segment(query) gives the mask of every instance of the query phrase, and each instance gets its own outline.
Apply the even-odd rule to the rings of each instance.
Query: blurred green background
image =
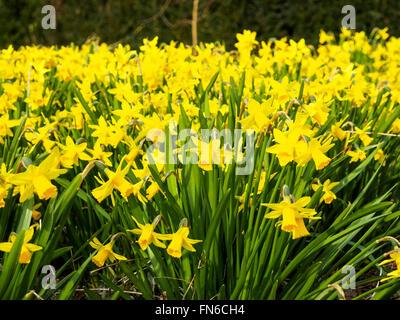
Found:
[[[96,35],[104,42],[111,44],[118,42],[128,43],[133,47],[138,47],[144,38],[152,38],[157,35],[162,43],[174,40],[192,44],[191,24],[193,0],[31,0],[0,0],[0,47],[4,48],[11,44],[17,47],[21,45],[34,44],[50,45],[55,44],[62,45],[72,43],[82,44],[90,37]],[[364,30],[369,33],[374,27],[388,27],[391,35],[400,36],[400,0],[390,0],[325,1],[317,0],[283,1],[275,0],[199,0],[198,42],[224,41],[228,49],[232,49],[235,42],[235,34],[246,28],[257,32],[257,40],[266,40],[272,37],[280,38],[286,36],[296,39],[304,38],[313,45],[317,42],[320,28],[338,34],[343,16],[341,10],[345,4],[352,4],[356,9],[356,31]],[[44,30],[41,26],[43,15],[40,10],[47,4],[55,5],[57,15],[57,30]]]

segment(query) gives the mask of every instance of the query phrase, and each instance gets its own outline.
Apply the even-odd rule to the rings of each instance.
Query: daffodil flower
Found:
[[[332,188],[339,184],[339,182],[330,182],[330,179],[328,179],[324,182],[323,187],[323,191],[324,193],[320,200],[320,202],[324,201],[326,204],[330,204],[335,198],[336,200],[336,196],[331,190]],[[317,191],[321,185],[319,184],[312,184],[311,186],[314,191]]]
[[[347,153],[351,158],[350,163],[355,162],[361,161],[367,158],[365,152],[360,149],[355,150],[357,151],[348,151]]]
[[[398,248],[396,246],[396,249],[391,253],[390,254],[390,259],[387,259],[378,264],[381,265],[382,265],[394,262],[396,264],[397,270],[394,271],[387,274],[389,276],[381,280],[382,282],[395,278],[400,278],[400,252]]]
[[[50,153],[56,142],[50,139],[51,133],[53,129],[50,124],[40,128],[38,128],[37,132],[36,132],[31,129],[25,132],[25,138],[34,145],[36,145],[40,142],[42,142],[44,147],[46,151]]]
[[[140,235],[139,239],[137,241],[142,250],[146,250],[149,245],[153,244],[161,248],[166,248],[165,244],[159,241],[160,240],[169,240],[171,237],[171,235],[165,235],[155,232],[154,230],[156,226],[159,219],[155,219],[155,221],[151,224],[144,224],[146,225],[140,224],[132,215],[132,218],[135,222],[139,228],[138,230],[137,228],[130,230],[126,230],[135,234]]]
[[[346,133],[343,129],[342,130],[338,124],[335,124],[331,125],[331,131],[332,135],[339,139],[340,141],[344,140],[349,133]]]
[[[367,128],[362,129],[356,128],[356,132],[362,142],[364,146],[368,146],[373,140],[373,138],[369,137],[367,133],[365,132],[369,129]]]
[[[312,159],[315,164],[316,170],[320,170],[326,167],[330,163],[331,159],[324,154],[334,145],[330,143],[332,138],[322,143],[317,139],[313,139],[308,143],[301,141],[297,144],[298,154],[297,158],[295,159],[298,163],[299,166],[305,165]]]
[[[133,185],[124,178],[128,172],[130,168],[129,163],[123,170],[122,167],[123,161],[122,159],[115,173],[109,169],[105,169],[105,172],[109,179],[107,182],[103,181],[96,177],[96,180],[102,185],[99,187],[92,190],[92,194],[98,202],[102,202],[106,198],[111,195],[113,205],[115,205],[114,197],[112,193],[115,188],[121,193],[122,197],[126,200],[129,195],[133,193],[134,189]]]
[[[173,257],[178,258],[182,257],[182,247],[192,252],[196,251],[194,247],[192,246],[193,244],[201,242],[203,240],[198,240],[190,239],[188,238],[189,232],[189,228],[184,226],[178,229],[178,231],[173,234],[169,235],[168,236],[171,241],[167,249],[167,253]]]
[[[84,152],[86,150],[87,144],[88,143],[75,144],[72,138],[68,136],[66,139],[66,142],[65,146],[61,144],[59,144],[60,148],[63,150],[60,158],[62,165],[66,168],[72,168],[73,165],[77,166],[78,164],[78,159],[87,161],[91,161],[91,157]]]
[[[5,205],[5,203],[4,198],[7,196],[9,188],[11,187],[9,180],[12,176],[13,175],[9,172],[7,172],[6,164],[3,162],[0,167],[0,208],[4,207]]]
[[[32,217],[35,221],[39,220],[42,216],[42,214],[37,210],[41,207],[41,203],[39,203],[35,205],[32,209]]]
[[[102,267],[105,263],[105,262],[108,258],[111,262],[113,262],[117,259],[118,260],[127,260],[127,258],[114,252],[112,249],[115,240],[111,240],[108,244],[104,245],[95,237],[90,243],[89,243],[91,247],[95,249],[99,249],[98,253],[92,258],[92,262],[96,264],[98,267]]]
[[[108,159],[112,154],[112,152],[108,152],[104,151],[101,144],[97,141],[94,146],[93,149],[88,149],[86,150],[92,154],[91,158],[90,156],[90,161],[93,160],[100,160],[107,166],[112,166],[112,162]]]
[[[164,196],[165,196],[164,192],[161,190],[157,182],[153,181],[152,181],[149,187],[147,187],[146,192],[146,196],[147,200],[151,200],[154,196],[156,194],[160,191]]]
[[[28,230],[25,234],[19,257],[19,263],[23,264],[27,264],[30,263],[31,259],[32,252],[42,250],[42,247],[28,242],[32,239],[32,238],[34,234],[34,228],[38,226],[37,224],[33,224]],[[10,237],[10,241],[8,242],[4,242],[0,243],[0,251],[9,252],[10,252],[16,239],[16,235],[12,234]]]
[[[274,129],[273,134],[274,138],[277,143],[266,150],[266,152],[276,154],[278,158],[280,166],[284,166],[286,165],[297,157],[297,153],[296,149],[299,145],[298,144],[301,134],[300,130],[296,129],[290,130],[283,132],[278,129]]]
[[[56,179],[58,176],[67,172],[67,170],[58,168],[60,161],[60,155],[58,150],[56,147],[51,153],[39,166],[31,165],[28,166],[25,172],[13,175],[9,180],[10,183],[19,187],[20,198],[20,202],[24,202],[26,200],[35,192],[41,200],[48,200],[57,194],[57,188],[51,182],[51,180]]]
[[[292,232],[292,239],[295,239],[309,235],[309,233],[305,226],[303,219],[305,218],[312,219],[320,219],[320,217],[313,217],[316,213],[315,209],[303,208],[307,206],[311,199],[310,197],[303,197],[295,202],[291,202],[289,197],[285,197],[285,199],[278,204],[261,204],[273,210],[266,214],[264,218],[273,219],[282,216],[282,221],[278,225],[280,224],[282,230],[288,232]]]
[[[397,118],[392,124],[390,130],[390,132],[395,133],[399,133],[400,131],[400,118]]]
[[[384,151],[383,153],[382,149],[379,149],[374,156],[374,160],[378,161],[383,165],[381,166],[385,166],[386,163]]]

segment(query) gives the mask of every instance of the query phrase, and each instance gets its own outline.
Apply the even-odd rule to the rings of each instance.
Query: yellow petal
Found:
[[[28,243],[25,244],[25,245],[29,250],[29,251],[33,252],[42,250],[43,248],[40,246],[34,244]]]
[[[6,252],[10,252],[13,245],[11,242],[3,242],[1,243],[0,244],[0,251]]]

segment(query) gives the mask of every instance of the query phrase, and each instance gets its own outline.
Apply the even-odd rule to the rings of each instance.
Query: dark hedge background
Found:
[[[11,44],[15,46],[30,44],[40,44],[47,45],[56,44],[83,43],[90,37],[97,35],[103,41],[111,44],[118,42],[127,43],[136,48],[145,37],[151,38],[158,35],[161,42],[176,40],[191,44],[191,30],[192,0],[38,0],[0,0],[0,47],[4,48]],[[342,1],[300,0],[285,1],[273,0],[199,0],[198,40],[202,42],[221,40],[227,45],[228,49],[232,49],[236,33],[246,29],[257,31],[257,40],[287,36],[296,39],[304,38],[310,43],[316,43],[320,29],[337,33],[340,29],[341,21],[344,16],[340,11],[345,4],[352,4],[357,9],[356,29],[369,32],[375,27],[388,27],[391,35],[400,36],[400,0],[346,0]],[[57,15],[57,30],[44,30],[40,27],[43,16],[40,9],[47,4],[55,5]]]

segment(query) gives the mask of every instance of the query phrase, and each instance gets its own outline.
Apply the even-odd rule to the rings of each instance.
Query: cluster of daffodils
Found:
[[[151,243],[158,247],[166,249],[166,245],[162,241],[167,240],[171,241],[167,249],[169,255],[175,258],[181,258],[182,254],[182,247],[192,252],[196,251],[192,244],[194,244],[202,241],[188,238],[189,233],[189,229],[187,226],[187,221],[182,221],[181,226],[174,234],[161,234],[154,231],[161,218],[160,214],[153,222],[152,224],[141,224],[132,215],[132,218],[139,228],[132,229],[127,231],[140,236],[137,241],[141,249],[145,251]],[[102,267],[107,259],[108,259],[112,262],[116,260],[127,260],[127,258],[114,252],[112,248],[117,234],[112,237],[110,242],[104,245],[95,237],[89,244],[95,249],[98,249],[98,253],[91,259],[98,267]]]
[[[79,174],[85,172],[81,187],[83,191],[71,203],[89,214],[95,205],[101,208],[101,216],[117,215],[115,208],[133,208],[149,221],[162,211],[171,226],[173,212],[166,212],[173,198],[183,213],[182,217],[191,218],[191,210],[196,210],[196,199],[207,194],[182,182],[199,178],[215,193],[199,212],[216,211],[219,194],[229,190],[233,193],[228,206],[239,215],[258,214],[267,219],[274,219],[282,231],[291,233],[292,240],[312,235],[311,220],[318,220],[341,197],[336,191],[341,179],[364,161],[370,161],[377,167],[398,168],[395,154],[400,132],[400,38],[390,37],[386,29],[374,31],[371,35],[343,30],[338,40],[321,30],[318,47],[306,45],[305,40],[271,39],[257,42],[255,33],[247,30],[237,36],[236,50],[231,52],[222,45],[214,43],[202,44],[194,49],[181,43],[159,44],[157,37],[151,40],[145,39],[137,51],[126,45],[110,46],[95,41],[79,46],[6,48],[0,53],[0,210],[19,207],[32,200],[32,226],[26,233],[19,262],[25,264],[30,262],[32,252],[43,248],[30,243],[36,225],[47,213],[48,204]],[[182,257],[182,248],[195,253],[194,245],[202,240],[190,240],[188,224],[183,223],[175,233],[168,235],[166,225],[159,226],[161,232],[155,232],[159,218],[151,224],[141,224],[133,217],[138,228],[129,231],[125,236],[139,235],[137,242],[143,251],[152,244],[176,259]],[[90,244],[97,251],[92,260],[100,268],[107,261],[128,259],[112,251],[117,237],[113,236],[107,244],[92,236]],[[284,191],[279,199],[260,201],[267,186],[273,184],[277,190],[288,183],[283,177],[292,177],[290,194]],[[230,185],[221,178],[237,169],[243,162],[254,165]],[[194,234],[204,240],[209,226],[198,226],[189,221]],[[7,242],[0,242],[0,250],[10,252],[15,238],[14,233]],[[98,227],[104,221],[91,216],[90,228]],[[321,196],[310,206],[311,198],[317,191]],[[9,223],[5,227],[7,237],[15,224]],[[90,229],[85,232],[86,237],[97,231]],[[233,219],[222,214],[224,223]]]

